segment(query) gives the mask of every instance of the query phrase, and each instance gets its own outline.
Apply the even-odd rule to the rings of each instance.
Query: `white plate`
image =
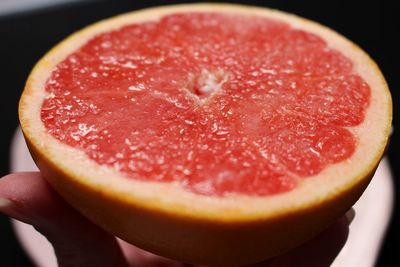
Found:
[[[394,199],[394,195],[392,179],[387,159],[383,159],[371,183],[363,195],[354,207],[356,215],[351,225],[348,240],[346,244],[332,265],[335,267],[352,267],[356,266],[369,267],[374,267],[384,235],[389,222],[392,211]],[[38,266],[43,267],[56,267],[57,263],[51,246],[45,238],[32,227],[17,221],[13,221],[14,227],[21,244],[34,263]],[[31,158],[23,138],[20,130],[18,129],[14,136],[11,149],[11,168],[13,172],[38,170]]]

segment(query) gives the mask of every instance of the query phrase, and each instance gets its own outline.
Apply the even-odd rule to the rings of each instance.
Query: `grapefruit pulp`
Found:
[[[286,13],[267,9],[234,5],[206,4],[192,4],[148,9],[119,16],[92,25],[74,34],[54,48],[38,62],[29,77],[20,102],[20,123],[32,155],[45,178],[69,203],[94,222],[131,243],[158,254],[187,262],[217,265],[248,264],[278,255],[298,245],[317,234],[350,208],[365,189],[379,162],[387,142],[391,121],[391,99],[386,83],[375,63],[359,48],[338,34],[320,25]]]

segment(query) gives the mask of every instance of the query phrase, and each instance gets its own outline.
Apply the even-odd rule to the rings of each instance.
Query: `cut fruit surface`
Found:
[[[350,131],[362,122],[369,102],[370,88],[354,70],[352,62],[335,49],[329,48],[324,40],[317,36],[273,19],[208,12],[193,13],[167,15],[158,21],[136,23],[98,35],[57,65],[46,84],[47,97],[41,109],[42,120],[50,133],[64,143],[84,150],[91,159],[115,169],[129,177],[142,180],[175,182],[196,192],[208,195],[232,193],[266,195],[287,191],[295,187],[299,178],[317,174],[329,164],[343,161],[352,155],[356,146],[356,139]]]
[[[33,157],[47,180],[70,203],[94,222],[128,241],[157,253],[190,262],[210,264],[242,264],[255,262],[281,253],[312,237],[350,208],[364,190],[380,160],[387,142],[391,121],[391,99],[385,81],[376,65],[362,50],[336,33],[318,24],[284,13],[267,9],[232,5],[212,5],[196,4],[157,8],[125,14],[93,25],[73,35],[54,48],[36,65],[29,78],[20,102],[20,119],[22,128]]]

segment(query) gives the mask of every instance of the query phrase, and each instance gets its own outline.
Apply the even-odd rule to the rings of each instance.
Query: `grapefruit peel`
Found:
[[[40,60],[30,74],[20,101],[19,113],[21,126],[31,154],[43,175],[61,196],[91,220],[124,240],[155,253],[187,262],[219,265],[242,264],[252,263],[281,254],[314,236],[343,214],[355,203],[367,186],[384,152],[391,126],[391,99],[387,85],[377,65],[360,48],[332,30],[318,24],[293,15],[270,9],[227,4],[190,4],[153,8],[129,13],[96,23],[70,36],[55,47]],[[370,101],[363,123],[349,129],[357,139],[357,149],[349,159],[329,166],[316,175],[303,180],[290,192],[269,196],[249,196],[237,194],[221,197],[199,195],[189,191],[174,183],[143,182],[132,179],[125,179],[116,171],[93,162],[81,151],[61,143],[49,134],[40,119],[41,105],[46,96],[44,86],[52,70],[69,55],[97,34],[115,29],[127,24],[159,19],[165,15],[182,12],[216,12],[261,16],[283,21],[296,28],[314,33],[324,39],[329,47],[339,51],[353,62],[355,71],[367,82],[371,89]]]

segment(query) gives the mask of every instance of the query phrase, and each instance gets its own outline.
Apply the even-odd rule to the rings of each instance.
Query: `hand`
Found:
[[[0,179],[0,211],[11,217],[32,225],[49,240],[53,246],[60,267],[85,267],[89,266],[104,267],[126,267],[133,266],[144,267],[149,266],[154,267],[161,266],[165,267],[192,266],[158,256],[142,250],[118,239],[92,223],[67,204],[45,181],[36,171],[28,173],[17,173],[8,175]],[[331,264],[347,240],[349,220],[344,216],[318,236],[299,247],[282,256],[251,266],[274,267],[300,266],[315,267],[323,267]]]

